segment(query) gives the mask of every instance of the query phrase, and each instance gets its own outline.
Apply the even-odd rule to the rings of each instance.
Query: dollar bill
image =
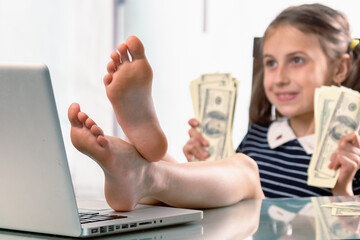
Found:
[[[208,88],[205,93],[204,104],[200,117],[202,125],[201,132],[202,134],[209,142],[208,152],[210,153],[209,161],[215,160],[219,159],[223,157],[226,150],[227,142],[229,139],[228,135],[230,134],[230,124],[234,94],[233,89],[214,89]]]
[[[198,78],[194,80],[190,83],[190,90],[195,116],[200,122],[200,126],[198,129],[209,142],[208,152],[210,153],[210,157],[206,160],[211,161],[223,158],[234,154],[235,152],[232,141],[232,132],[237,92],[239,82],[228,73],[213,73],[209,74],[203,74]]]
[[[342,137],[357,129],[360,118],[360,113],[359,109],[360,105],[360,99],[359,95],[352,94],[341,92],[335,108],[332,115],[331,119],[328,124],[327,128],[326,133],[320,144],[320,149],[318,153],[315,167],[315,171],[319,172],[325,175],[332,177],[336,176],[337,172],[328,168],[328,166],[330,163],[330,158],[336,148],[341,137]]]
[[[339,170],[333,170],[328,168],[331,156],[338,146],[339,139],[349,133],[358,129],[360,118],[360,93],[344,87],[331,86],[325,87],[325,86],[315,90],[314,110],[315,126],[315,141],[314,152],[311,159],[308,170],[308,184],[313,186],[333,188],[335,185],[339,174]]]

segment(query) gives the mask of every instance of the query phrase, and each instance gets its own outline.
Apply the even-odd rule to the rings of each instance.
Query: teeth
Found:
[[[280,94],[277,96],[282,97],[289,97],[293,95],[294,94]]]

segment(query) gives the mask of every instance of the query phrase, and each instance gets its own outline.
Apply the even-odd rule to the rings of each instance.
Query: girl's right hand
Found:
[[[188,122],[191,127],[189,131],[188,131],[190,138],[183,148],[183,151],[188,161],[193,161],[194,157],[198,159],[199,160],[205,160],[209,157],[209,153],[208,152],[205,148],[210,144],[208,142],[196,129],[200,124],[198,120],[194,118],[193,118],[188,121]]]

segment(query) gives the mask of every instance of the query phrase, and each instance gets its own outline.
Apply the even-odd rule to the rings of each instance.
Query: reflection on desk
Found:
[[[333,202],[342,202],[353,201],[360,202],[359,196],[353,197],[319,197],[303,198],[281,199],[267,199],[262,202],[259,226],[255,234],[253,234],[252,239],[294,239],[298,240],[305,239],[315,239],[319,240],[328,239],[360,239],[359,226],[359,222],[360,216],[332,216],[330,208],[325,208],[321,206]]]
[[[124,240],[149,239],[204,239],[208,240],[229,239],[252,239],[256,240],[261,239],[267,240],[276,239],[344,239],[360,239],[360,216],[331,216],[331,209],[320,207],[331,202],[342,202],[353,201],[360,202],[359,196],[353,197],[324,197],[250,200],[245,200],[228,207],[204,210],[204,220],[197,222],[169,227],[109,236],[101,239],[120,239]],[[65,239],[62,237],[27,233],[12,231],[0,230],[0,239]]]

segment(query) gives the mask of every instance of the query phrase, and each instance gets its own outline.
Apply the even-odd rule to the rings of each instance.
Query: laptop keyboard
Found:
[[[102,221],[118,219],[123,218],[128,218],[125,216],[117,215],[101,214],[97,212],[82,212],[84,213],[79,213],[80,221],[81,224],[98,222]]]

